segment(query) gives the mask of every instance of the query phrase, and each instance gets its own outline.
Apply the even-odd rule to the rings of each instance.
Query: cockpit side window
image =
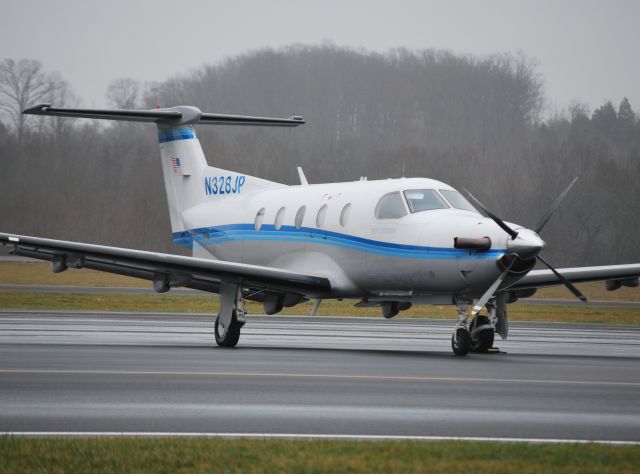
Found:
[[[440,190],[440,191],[453,207],[457,209],[467,210],[477,212],[479,211],[463,196],[457,191],[453,190]]]
[[[375,214],[376,218],[381,219],[396,219],[405,216],[407,213],[402,197],[399,192],[392,192],[381,197],[376,207]]]
[[[409,207],[412,213],[436,209],[445,209],[449,207],[445,201],[438,194],[435,190],[427,189],[420,190],[408,190],[403,192],[409,205]]]

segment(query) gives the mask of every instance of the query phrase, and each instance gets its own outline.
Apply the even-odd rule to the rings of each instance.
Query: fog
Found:
[[[502,52],[513,53],[519,50],[538,61],[538,70],[544,80],[547,101],[545,113],[552,114],[576,100],[587,104],[593,110],[607,100],[617,103],[626,95],[633,103],[640,103],[640,65],[637,48],[640,43],[640,3],[634,0],[600,1],[589,0],[481,1],[472,0],[436,1],[408,1],[326,0],[321,2],[261,1],[217,1],[195,0],[186,3],[164,0],[142,1],[120,0],[101,1],[89,0],[3,0],[0,21],[0,58],[25,58],[41,60],[50,70],[60,72],[87,106],[106,106],[104,93],[111,79],[122,77],[145,81],[163,81],[176,74],[185,73],[205,63],[215,63],[248,50],[283,46],[297,43],[318,44],[323,42],[381,52],[397,47],[416,49],[442,49],[482,56]]]

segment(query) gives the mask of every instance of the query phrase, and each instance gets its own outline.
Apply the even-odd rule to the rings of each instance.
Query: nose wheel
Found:
[[[470,327],[471,349],[472,352],[485,353],[489,351],[493,346],[495,333],[493,326],[492,326],[488,317],[477,315],[472,321]]]
[[[458,321],[455,327],[453,336],[452,337],[452,349],[455,355],[460,356],[466,355],[471,349],[472,341],[467,322],[468,318],[468,301],[460,300],[455,304],[457,305]]]
[[[488,316],[480,315],[476,315],[469,324],[468,302],[462,301],[457,302],[458,321],[455,327],[452,339],[452,349],[455,355],[463,356],[471,352],[482,353],[486,353],[493,347],[495,332],[496,314],[494,301],[492,300],[487,303]]]
[[[452,337],[452,348],[455,355],[460,356],[464,356],[470,351],[472,347],[472,342],[470,332],[466,328],[462,328],[462,327],[457,329]]]

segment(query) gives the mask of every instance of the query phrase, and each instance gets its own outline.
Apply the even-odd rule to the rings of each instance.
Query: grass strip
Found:
[[[103,287],[152,287],[149,281],[88,269],[69,269],[61,273],[51,273],[49,262],[0,262],[0,284],[25,285],[49,285]]]
[[[551,472],[574,473],[635,473],[640,463],[640,448],[636,446],[607,446],[591,444],[571,444],[567,445],[511,443],[507,444],[470,442],[297,440],[182,438],[25,438],[0,436],[0,473],[81,473],[92,472],[113,473],[132,472],[169,473],[194,472],[267,473],[306,472],[359,473],[422,472],[445,473],[547,473]]]
[[[5,291],[0,293],[0,308],[67,310],[143,312],[218,313],[220,301],[216,295],[191,295],[155,294],[144,295],[111,293],[21,292]],[[621,324],[640,324],[640,308],[609,307],[537,305],[517,304],[509,305],[509,318],[513,321],[534,321]],[[380,310],[376,308],[355,308],[352,301],[340,301],[328,300],[321,304],[318,314],[329,316],[369,316],[380,317]],[[453,319],[456,314],[454,306],[436,306],[420,305],[400,313],[399,317]],[[311,303],[307,302],[292,308],[285,308],[281,314],[309,314],[311,310]],[[246,307],[249,314],[259,315],[264,313],[261,304],[249,302]]]
[[[51,273],[49,262],[0,262],[0,284],[25,285],[50,285],[73,286],[106,287],[136,287],[151,288],[151,283],[147,281],[88,269],[70,269],[58,274]],[[640,289],[624,287],[614,292],[606,291],[602,282],[595,282],[576,285],[589,299],[607,301],[640,301]],[[533,298],[550,299],[574,299],[572,295],[562,286],[539,289]]]

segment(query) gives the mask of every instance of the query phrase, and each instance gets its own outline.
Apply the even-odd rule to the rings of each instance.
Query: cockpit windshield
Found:
[[[457,191],[453,190],[440,190],[440,191],[453,207],[457,209],[467,210],[477,212],[479,211],[463,196]]]
[[[445,209],[449,207],[445,201],[441,198],[435,190],[426,189],[422,190],[411,190],[403,191],[412,213],[429,210],[438,209]]]

